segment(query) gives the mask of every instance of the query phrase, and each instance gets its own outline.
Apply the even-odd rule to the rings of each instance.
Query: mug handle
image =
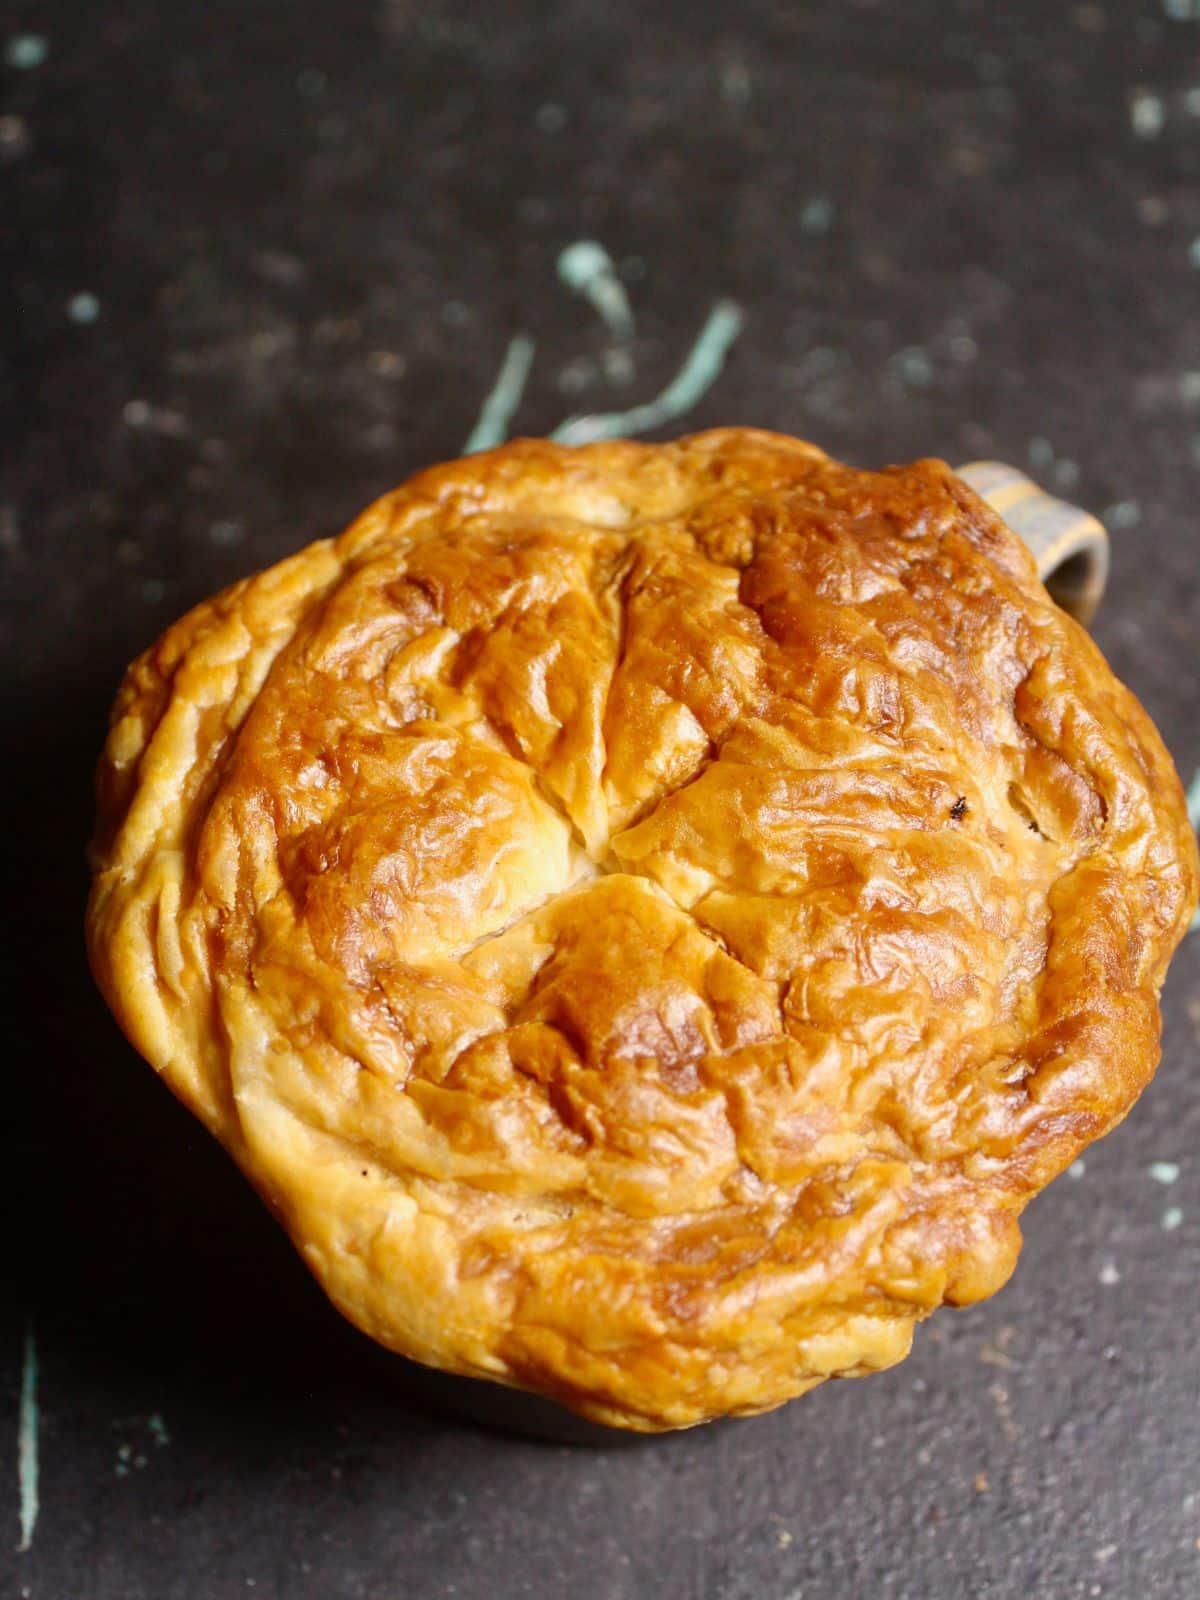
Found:
[[[1105,528],[1095,517],[1078,507],[1051,496],[1019,470],[1000,462],[978,461],[957,469],[957,473],[1006,523],[1021,538],[1035,558],[1039,578],[1058,605],[1086,626],[1091,622],[1102,598],[1109,572],[1109,540]]]

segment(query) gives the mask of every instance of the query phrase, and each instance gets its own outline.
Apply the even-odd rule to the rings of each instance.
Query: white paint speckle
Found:
[[[1200,237],[1196,237],[1191,242],[1188,248],[1188,259],[1191,266],[1200,269]]]
[[[636,368],[630,348],[622,345],[609,347],[602,355],[602,364],[605,377],[610,384],[616,387],[624,387],[632,383],[636,375]]]
[[[1141,506],[1136,500],[1125,500],[1109,506],[1103,514],[1102,519],[1111,530],[1127,530],[1137,526],[1141,520]]]
[[[128,401],[121,412],[126,424],[137,429],[145,429],[165,436],[177,438],[185,436],[189,430],[187,418],[180,412],[164,407],[155,406],[141,398]]]
[[[539,107],[536,113],[536,124],[541,133],[556,134],[561,132],[567,127],[568,117],[566,109],[560,104],[550,102]]]
[[[560,392],[571,395],[576,395],[584,391],[598,380],[599,373],[594,361],[587,357],[579,356],[568,361],[557,375],[556,385]]]
[[[1068,491],[1075,489],[1078,485],[1080,477],[1080,469],[1078,463],[1068,457],[1061,457],[1055,463],[1053,469],[1053,475],[1055,486],[1061,490]]]
[[[927,352],[921,346],[908,346],[897,352],[889,362],[889,371],[894,373],[906,386],[920,388],[928,387],[933,381],[934,375],[933,364]]]
[[[1177,1163],[1170,1161],[1156,1161],[1149,1164],[1147,1168],[1148,1175],[1156,1182],[1168,1186],[1178,1181],[1181,1173],[1181,1168]]]
[[[1054,460],[1054,450],[1050,441],[1042,436],[1037,436],[1030,441],[1028,454],[1031,466],[1038,470],[1044,470],[1050,467]]]
[[[1177,1230],[1183,1223],[1183,1211],[1177,1206],[1170,1206],[1164,1210],[1161,1220],[1161,1225],[1164,1230],[1170,1232]]]
[[[1189,116],[1200,117],[1200,86],[1188,89],[1183,96],[1183,105]]]
[[[1114,1286],[1120,1283],[1121,1275],[1116,1263],[1108,1259],[1101,1267],[1099,1274],[1099,1282],[1106,1286]]]
[[[1080,1180],[1085,1176],[1086,1170],[1086,1164],[1083,1158],[1079,1158],[1071,1163],[1067,1170],[1067,1176],[1075,1180]]]
[[[746,104],[751,99],[752,87],[751,76],[744,60],[737,56],[729,56],[720,64],[719,79],[722,99],[728,104],[740,106]]]
[[[403,355],[397,352],[385,349],[376,349],[369,352],[366,361],[368,371],[375,377],[394,381],[403,377],[407,364]]]
[[[827,197],[816,196],[809,199],[802,208],[800,215],[800,225],[803,232],[810,235],[820,235],[828,232],[836,216],[834,204]]]
[[[117,1477],[122,1478],[128,1475],[131,1469],[135,1464],[135,1454],[133,1445],[127,1442],[119,1445],[117,1451],[117,1457],[114,1470]]]
[[[1095,34],[1103,31],[1107,25],[1107,17],[1102,7],[1094,3],[1077,4],[1074,10],[1074,21],[1081,31]]]
[[[1148,195],[1140,198],[1137,203],[1137,209],[1140,220],[1148,226],[1160,226],[1167,221],[1170,215],[1170,208],[1166,201],[1159,196],[1153,195]]]
[[[1114,1543],[1102,1546],[1095,1551],[1095,1558],[1098,1564],[1103,1565],[1108,1563],[1118,1552],[1119,1546]]]
[[[249,349],[253,358],[258,361],[268,361],[288,347],[290,340],[282,331],[273,329],[260,329],[251,334],[249,340]]]
[[[1154,139],[1161,133],[1166,121],[1166,107],[1161,97],[1149,89],[1140,86],[1131,92],[1129,105],[1130,123],[1135,137],[1144,140]]]
[[[527,196],[518,201],[517,212],[519,220],[528,226],[537,227],[546,225],[553,217],[553,208],[550,203],[538,196]]]
[[[8,160],[19,157],[28,149],[30,142],[29,130],[24,118],[14,114],[0,115],[0,159]]]
[[[76,324],[83,325],[94,323],[100,315],[100,302],[94,294],[85,291],[75,294],[68,300],[66,308],[68,319]]]

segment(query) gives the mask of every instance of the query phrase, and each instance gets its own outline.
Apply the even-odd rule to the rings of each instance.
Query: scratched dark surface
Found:
[[[1017,1277],[993,1303],[933,1319],[904,1366],[864,1383],[832,1385],[775,1416],[630,1448],[582,1453],[502,1437],[412,1408],[399,1375],[329,1310],[237,1174],[121,1040],[89,984],[79,938],[91,769],[120,667],[179,611],[219,585],[326,532],[419,464],[458,452],[515,330],[539,346],[518,426],[544,433],[568,412],[644,400],[670,378],[716,296],[736,298],[747,320],[724,374],[690,421],[756,423],[801,433],[860,463],[989,454],[1030,466],[1115,523],[1115,572],[1097,635],[1162,727],[1186,781],[1200,763],[1196,651],[1200,450],[1200,5],[1036,0],[739,5],[327,3],[10,0],[0,7],[0,236],[6,261],[0,545],[6,866],[5,1242],[0,1368],[0,1595],[52,1600],[581,1596],[804,1600],[880,1597],[1188,1597],[1200,1592],[1200,1157],[1200,934],[1180,953],[1165,994],[1165,1065],[1129,1121],[1031,1209]],[[604,386],[605,328],[554,276],[563,245],[598,238],[620,264],[638,319],[637,380],[621,391]],[[40,1514],[29,1551],[18,1553],[17,1401],[28,1318],[40,1358]]]

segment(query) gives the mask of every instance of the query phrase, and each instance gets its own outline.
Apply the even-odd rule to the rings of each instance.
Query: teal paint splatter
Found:
[[[39,1511],[39,1413],[37,1397],[38,1361],[33,1320],[27,1326],[24,1343],[18,1421],[18,1474],[20,1526],[21,1538],[17,1548],[19,1552],[27,1552],[31,1547]]]
[[[1190,824],[1195,829],[1200,828],[1200,770],[1197,770],[1188,789],[1186,798],[1187,812]]]
[[[631,341],[635,332],[635,320],[625,289],[618,276],[613,261],[602,245],[593,240],[580,240],[566,247],[559,255],[557,269],[560,281],[572,292],[583,296],[596,311],[614,337],[623,342]]]
[[[24,33],[13,36],[7,43],[5,57],[8,65],[18,70],[33,70],[43,65],[49,55],[49,43],[45,36],[32,33]]]
[[[484,402],[478,419],[463,448],[463,454],[470,454],[494,447],[504,441],[512,417],[520,403],[532,364],[535,351],[534,341],[525,334],[517,334],[510,342],[494,385]]]
[[[572,444],[628,437],[659,427],[686,414],[703,398],[721,372],[727,353],[740,333],[744,322],[743,312],[735,303],[724,299],[714,307],[677,375],[654,400],[626,411],[573,417],[561,424],[551,436],[557,440]]]
[[[155,1412],[148,1417],[146,1423],[147,1428],[157,1447],[166,1447],[170,1442],[170,1434],[161,1413]]]

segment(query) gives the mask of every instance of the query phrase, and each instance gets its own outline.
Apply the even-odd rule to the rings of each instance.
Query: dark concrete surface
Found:
[[[420,463],[458,452],[515,331],[538,341],[519,428],[543,433],[568,413],[644,400],[670,378],[716,297],[736,299],[747,319],[724,373],[689,421],[756,423],[802,433],[860,463],[991,454],[1025,465],[1112,521],[1116,570],[1096,633],[1164,730],[1186,781],[1200,763],[1197,684],[1200,466],[1200,3],[903,0],[721,6],[316,0],[9,0],[0,7],[0,247],[5,255],[0,510],[6,1022],[1,1169],[7,1194],[0,1357],[0,1595],[45,1600],[636,1597],[805,1600],[1103,1596],[1187,1600],[1199,1593],[1200,935],[1183,947],[1167,987],[1164,1067],[1128,1122],[1030,1210],[1018,1275],[994,1302],[926,1325],[907,1364],[865,1383],[832,1385],[774,1416],[621,1450],[575,1452],[500,1437],[412,1407],[404,1376],[336,1318],[227,1161],[121,1041],[89,983],[79,938],[91,769],[120,667],[176,613],[217,586],[328,531]],[[579,237],[601,240],[620,266],[638,321],[634,381],[608,386],[604,325],[555,279],[558,252]],[[29,1550],[19,1553],[18,1400],[29,1319],[38,1358],[40,1513]]]

